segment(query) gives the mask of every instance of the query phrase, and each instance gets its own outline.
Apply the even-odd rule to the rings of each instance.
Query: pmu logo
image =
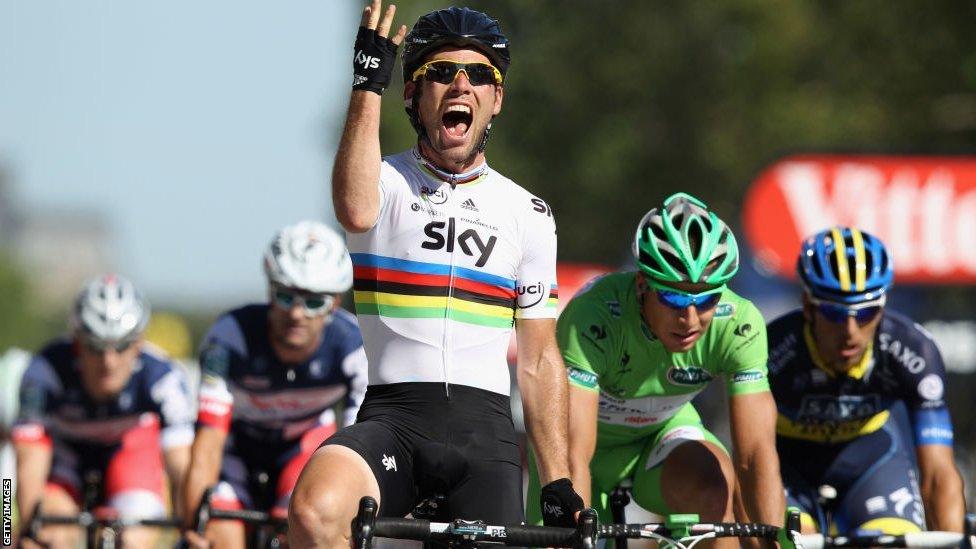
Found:
[[[684,367],[672,366],[669,370],[667,374],[668,379],[674,384],[688,386],[697,386],[711,381],[712,377],[707,371],[697,366],[690,366]]]
[[[361,50],[356,52],[355,57],[355,63],[361,66],[366,69],[373,69],[378,68],[380,58],[365,55]]]
[[[518,297],[518,307],[523,309],[532,307],[541,302],[546,293],[546,287],[541,281],[535,284],[527,286],[519,286],[515,289]],[[524,296],[529,296],[525,299],[527,300],[535,299],[530,303],[523,303],[522,298]]]
[[[475,267],[483,267],[487,262],[497,241],[497,237],[492,235],[485,242],[475,229],[467,229],[456,235],[456,224],[455,217],[450,217],[447,222],[439,221],[429,222],[424,228],[424,233],[431,240],[425,240],[421,245],[424,249],[437,250],[444,250],[452,254],[456,244],[466,256],[477,257]],[[446,235],[442,233],[446,225]]]

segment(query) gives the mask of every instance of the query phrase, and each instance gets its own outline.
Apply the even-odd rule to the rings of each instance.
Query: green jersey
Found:
[[[730,395],[768,391],[765,323],[758,310],[752,303],[729,290],[725,290],[706,331],[689,351],[670,353],[647,327],[641,315],[636,290],[636,272],[609,274],[594,282],[571,301],[558,319],[557,337],[568,372],[571,385],[600,393],[597,446],[626,444],[652,435],[685,406],[716,376],[724,375]]]

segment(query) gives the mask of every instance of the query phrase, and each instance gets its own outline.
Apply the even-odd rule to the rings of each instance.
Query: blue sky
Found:
[[[113,267],[133,278],[155,300],[216,307],[263,294],[260,254],[277,227],[309,217],[335,223],[329,198],[328,177],[349,93],[352,48],[360,7],[358,2],[328,0],[277,2],[214,0],[203,2],[79,2],[65,1],[0,1],[0,164],[12,174],[15,203],[21,209],[85,210],[102,215],[111,232]]]

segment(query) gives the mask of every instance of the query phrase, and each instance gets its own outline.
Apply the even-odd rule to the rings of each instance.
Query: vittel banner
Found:
[[[795,263],[802,238],[835,224],[852,225],[882,238],[892,256],[898,282],[937,283],[976,283],[976,157],[803,155],[786,158],[770,166],[753,183],[747,193],[743,215],[746,236],[755,253],[760,267],[787,277],[795,277]]]

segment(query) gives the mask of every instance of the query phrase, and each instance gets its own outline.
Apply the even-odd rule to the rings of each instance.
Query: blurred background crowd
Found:
[[[578,285],[587,273],[629,265],[629,243],[640,215],[673,191],[686,191],[703,199],[737,230],[745,260],[731,287],[757,304],[768,320],[798,305],[799,287],[791,272],[800,237],[835,223],[856,224],[884,239],[895,258],[896,282],[889,306],[913,316],[935,335],[946,360],[959,464],[970,487],[976,475],[976,223],[976,4],[959,0],[923,4],[874,0],[829,3],[746,0],[663,2],[492,0],[467,3],[498,18],[513,47],[503,110],[492,131],[488,162],[551,204],[558,225],[561,271]],[[42,342],[63,332],[72,297],[85,279],[107,270],[123,273],[144,290],[156,310],[147,336],[194,372],[196,345],[217,314],[231,306],[266,299],[260,254],[277,228],[304,218],[319,218],[335,226],[327,182],[350,89],[352,46],[362,4],[352,0],[275,3],[225,1],[178,2],[0,2],[0,390],[0,401],[13,402],[6,380]],[[388,154],[411,146],[415,135],[406,120],[398,81],[385,93],[382,142]],[[397,22],[409,25],[441,2],[400,1]],[[698,405],[717,411],[725,409],[721,390],[704,393]]]

